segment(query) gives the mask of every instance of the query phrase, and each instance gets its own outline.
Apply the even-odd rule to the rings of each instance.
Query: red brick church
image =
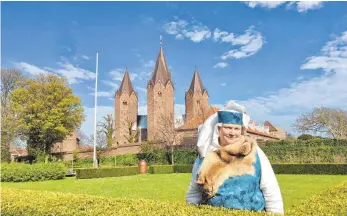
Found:
[[[161,43],[153,73],[147,84],[147,115],[138,115],[138,93],[134,90],[127,68],[119,89],[115,92],[115,136],[116,144],[126,144],[131,130],[136,130],[140,127],[141,133],[141,140],[156,141],[157,133],[157,129],[156,125],[158,125],[160,116],[166,116],[174,119],[174,85],[171,76],[165,57],[162,45]],[[209,107],[209,95],[207,89],[205,89],[197,69],[195,68],[190,86],[188,90],[185,94],[185,103],[186,111],[183,124],[177,130],[184,131],[194,131],[196,135],[198,126],[207,118],[214,113],[218,111],[218,107]],[[265,126],[268,130],[259,130],[259,128],[251,128],[247,131],[258,139],[282,139],[274,135],[277,129],[269,123]],[[272,131],[269,131],[270,124]]]

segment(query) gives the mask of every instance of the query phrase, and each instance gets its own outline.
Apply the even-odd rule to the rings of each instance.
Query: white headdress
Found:
[[[241,122],[243,127],[248,128],[249,120],[250,122],[250,117],[246,114],[245,109],[245,107],[236,103],[237,102],[230,100],[224,107],[224,108],[211,116],[203,123],[205,124],[200,125],[198,129],[198,140],[197,145],[199,153],[201,157],[205,157],[206,154],[208,150],[212,150],[213,151],[220,148],[218,140],[219,135],[218,130],[218,126],[222,125],[224,123],[219,122],[218,119],[218,114],[222,112],[240,113],[242,117]]]

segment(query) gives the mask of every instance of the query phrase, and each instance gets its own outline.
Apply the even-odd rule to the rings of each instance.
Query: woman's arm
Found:
[[[192,175],[188,190],[186,194],[186,203],[189,204],[193,204],[197,205],[201,203],[202,199],[202,192],[199,185],[195,183],[195,182],[197,178],[197,174],[199,167],[201,163],[200,162],[201,158],[200,160],[199,155],[198,157],[195,161],[192,171]]]
[[[263,151],[258,147],[257,148],[258,154],[260,159],[261,169],[261,174],[260,189],[262,190],[265,200],[265,208],[267,212],[284,214],[283,202],[280,189],[274,172],[270,163],[270,162]]]

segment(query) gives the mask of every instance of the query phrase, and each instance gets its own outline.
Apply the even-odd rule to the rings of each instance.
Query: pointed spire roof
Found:
[[[203,85],[200,77],[196,67],[195,68],[194,74],[193,76],[190,87],[188,91],[197,92],[198,92],[200,91],[202,94],[205,89]]]
[[[133,91],[134,93],[134,89],[132,85],[129,73],[127,69],[127,67],[123,78],[123,79],[121,83],[121,85],[117,92],[119,93],[123,93],[126,92],[130,95]]]
[[[151,79],[153,83],[160,81],[164,84],[166,84],[168,80],[172,79],[171,78],[171,75],[168,69],[162,46],[162,40],[160,40],[160,48],[156,63],[154,70],[153,74],[152,72],[152,77]]]

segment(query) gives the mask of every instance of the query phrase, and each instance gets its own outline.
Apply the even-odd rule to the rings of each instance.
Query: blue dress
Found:
[[[215,196],[202,203],[207,205],[223,207],[233,209],[247,210],[256,211],[260,211],[265,210],[265,200],[263,195],[260,189],[260,183],[261,169],[260,160],[258,155],[256,152],[256,161],[252,164],[255,168],[255,175],[246,174],[241,176],[235,176],[228,179],[220,186]],[[204,160],[198,156],[195,162],[193,172],[193,177],[197,178],[197,173],[202,162]]]

